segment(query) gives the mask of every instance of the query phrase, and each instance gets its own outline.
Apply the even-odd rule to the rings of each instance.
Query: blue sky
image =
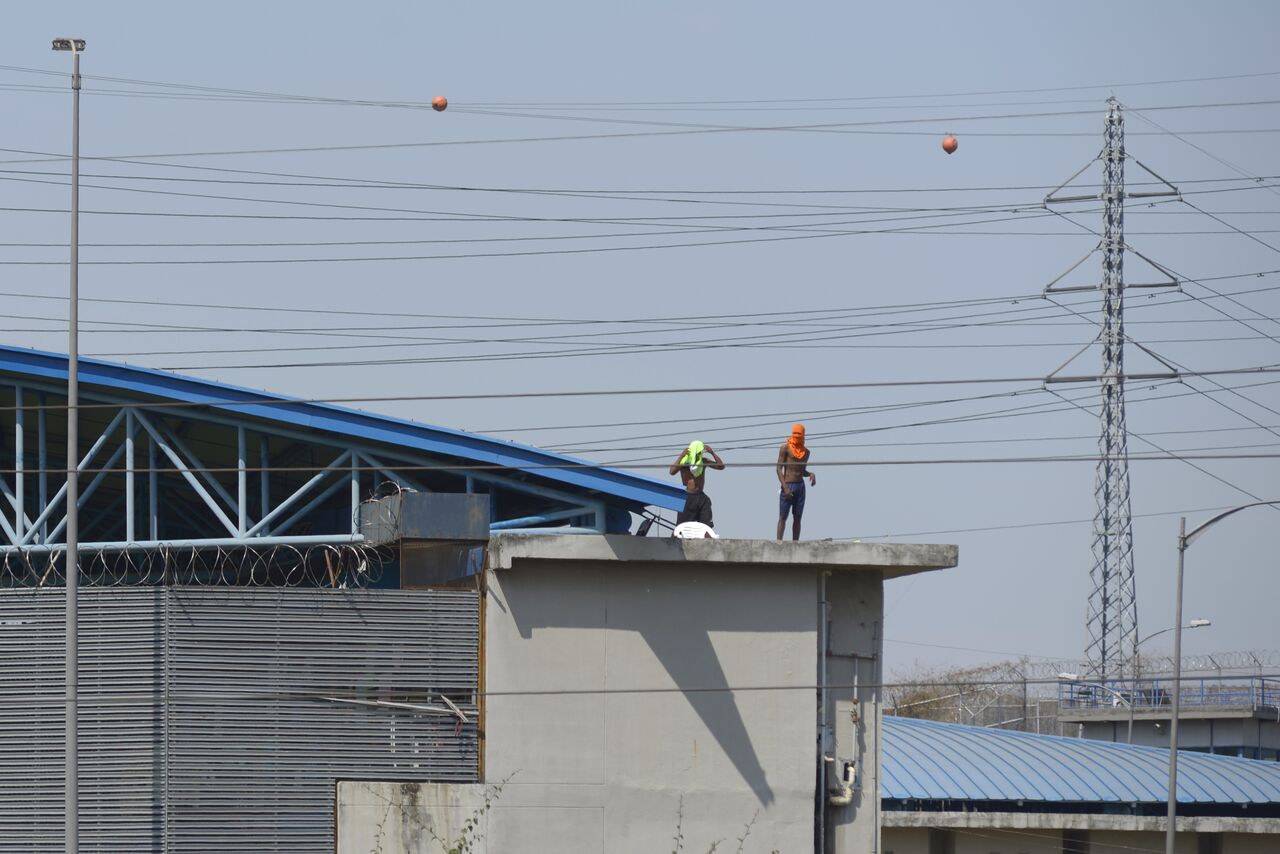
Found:
[[[69,59],[48,50],[51,36],[86,37],[83,154],[150,157],[144,162],[86,162],[82,202],[83,218],[82,295],[180,305],[84,304],[84,352],[304,396],[843,383],[1046,376],[1092,338],[1091,325],[1035,296],[1093,247],[1101,216],[1086,204],[1072,222],[1036,209],[1046,192],[1098,154],[1107,95],[1126,106],[1129,152],[1223,222],[1176,201],[1128,212],[1130,243],[1148,256],[1237,300],[1187,284],[1188,298],[1131,293],[1128,332],[1155,351],[1196,371],[1280,363],[1280,277],[1242,278],[1280,267],[1280,190],[1245,186],[1240,177],[1276,175],[1280,104],[1216,105],[1276,99],[1275,4],[1125,3],[678,4],[221,3],[24,4],[8,9],[0,41],[0,160],[3,208],[65,208],[66,161],[40,158],[67,152],[68,97],[64,78],[12,70],[67,71]],[[919,386],[527,401],[389,402],[370,409],[630,464],[657,477],[689,438],[720,448],[731,469],[709,475],[719,531],[727,536],[771,537],[778,491],[768,464],[795,419],[808,423],[819,482],[809,494],[805,536],[959,543],[961,567],[888,585],[887,654],[890,670],[1001,659],[1009,654],[1070,658],[1083,649],[1094,475],[1092,464],[902,462],[1092,453],[1097,420],[1026,381],[977,386]],[[1132,464],[1140,625],[1144,634],[1170,624],[1177,515],[1276,495],[1280,463],[1267,459]],[[1276,512],[1260,508],[1226,522],[1188,552],[1187,615],[1215,621],[1186,638],[1189,652],[1276,647],[1271,610],[1280,590],[1272,537]],[[1130,384],[1129,429],[1170,451],[1264,453],[1276,450],[1280,393],[1261,376],[1179,384]],[[27,296],[65,293],[65,266],[1,265],[11,344],[60,350],[65,303]],[[55,245],[0,247],[0,261],[65,261],[66,214],[0,211],[1,242]],[[103,80],[93,76],[401,104],[448,95],[450,110],[286,101]],[[473,255],[469,257],[208,265],[92,264],[97,261],[313,259]],[[708,338],[781,334],[783,345],[763,346],[705,347]],[[237,331],[121,332],[129,322],[289,332]],[[599,346],[603,340],[626,350],[534,359],[516,354]],[[967,300],[986,302],[893,314],[883,307]],[[546,325],[545,320],[651,320],[646,324]],[[1068,365],[1067,374],[1096,371],[1095,347]],[[1090,406],[1097,395],[1078,385],[1059,393]],[[1087,293],[1060,300],[1086,312],[1097,304]],[[1096,255],[1070,281],[1096,282]],[[1131,371],[1161,369],[1131,348]],[[234,246],[96,246],[91,244],[220,243]],[[391,315],[300,315],[298,308]],[[938,147],[948,131],[961,141],[952,157]],[[1149,274],[1131,254],[1130,281]]]

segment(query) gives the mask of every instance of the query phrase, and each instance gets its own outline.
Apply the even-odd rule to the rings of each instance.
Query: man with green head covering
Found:
[[[726,466],[714,450],[700,441],[695,440],[682,450],[674,463],[670,466],[669,473],[673,475],[679,474],[687,492],[685,508],[677,516],[677,524],[688,522],[698,522],[712,527],[712,514],[711,499],[704,493],[705,472],[708,467],[721,471]]]

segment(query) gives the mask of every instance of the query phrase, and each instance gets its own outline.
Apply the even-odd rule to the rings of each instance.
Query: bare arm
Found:
[[[785,473],[787,458],[787,447],[785,444],[779,448],[777,463],[775,467],[775,472],[778,480],[784,491],[786,490]]]
[[[676,475],[681,467],[683,461],[688,453],[688,448],[685,448],[680,452],[675,461],[670,467],[669,470],[669,475]]]
[[[808,476],[810,486],[816,486],[816,475],[811,471],[809,471],[808,466],[812,456],[812,451],[810,450],[806,456],[805,467],[805,471]]]
[[[710,446],[706,446],[703,451],[711,458],[712,462],[708,464],[709,467],[716,470],[722,470],[726,467],[723,461]]]

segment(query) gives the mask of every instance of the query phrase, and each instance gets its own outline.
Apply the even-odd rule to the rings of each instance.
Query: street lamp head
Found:
[[[86,45],[86,41],[82,39],[57,38],[52,40],[52,49],[56,51],[61,51],[84,52]]]
[[[1075,673],[1061,672],[1056,675],[1058,679],[1066,681],[1079,681],[1079,675]]]
[[[1188,628],[1193,628],[1206,627],[1212,625],[1211,620],[1207,619],[1194,619],[1190,621]]]

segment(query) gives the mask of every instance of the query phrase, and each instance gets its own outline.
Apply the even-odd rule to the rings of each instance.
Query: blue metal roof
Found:
[[[883,746],[883,799],[945,800],[1158,803],[1167,800],[1168,753],[1166,749],[885,716],[882,720]],[[1280,763],[1180,751],[1178,763],[1178,799],[1179,803],[1228,804],[1280,803]]]
[[[496,438],[331,405],[299,401],[285,405],[278,403],[292,398],[168,372],[95,359],[79,359],[79,380],[86,393],[97,389],[200,404],[262,420],[471,461],[478,464],[502,466],[559,484],[600,493],[635,504],[677,510],[684,506],[685,494],[683,487]],[[66,382],[68,361],[67,355],[0,345],[0,372]],[[569,463],[583,467],[555,468]]]

